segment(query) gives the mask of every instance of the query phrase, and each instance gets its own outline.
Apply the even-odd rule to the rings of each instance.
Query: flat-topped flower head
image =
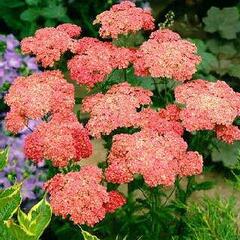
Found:
[[[106,187],[101,185],[102,173],[100,169],[94,166],[87,166],[81,168],[80,172],[70,172],[65,175],[61,174],[56,175],[45,184],[45,189],[50,195],[50,204],[53,210],[54,214],[63,218],[69,218],[76,224],[85,224],[89,226],[93,226],[104,218],[107,212],[114,212],[116,208],[122,206],[126,201],[124,197],[115,191],[109,192],[108,194]]]
[[[176,115],[172,116],[167,116],[167,111],[170,111],[167,109],[163,109],[158,112],[152,109],[148,108],[146,108],[139,112],[137,118],[136,117],[135,127],[139,127],[142,129],[150,129],[156,131],[160,134],[164,134],[170,132],[177,134],[181,136],[183,134],[184,130],[184,129],[179,121],[175,119]],[[175,111],[176,109],[177,108],[171,107],[170,109]],[[175,114],[176,112],[172,113]],[[164,112],[165,114],[162,113]]]
[[[25,123],[30,119],[38,119],[43,117],[47,114],[52,113],[68,111],[72,111],[74,104],[74,88],[72,84],[67,83],[60,71],[46,71],[39,73],[35,73],[27,77],[18,77],[11,86],[8,93],[5,98],[6,103],[10,106],[10,111],[7,116],[6,121],[6,126],[8,130],[16,133],[23,129]]]
[[[181,111],[180,116],[183,125],[188,131],[203,130],[213,130],[216,125],[221,125],[228,126],[232,125],[234,120],[239,114],[240,98],[238,93],[237,93],[223,81],[218,81],[214,83],[202,80],[196,80],[176,87],[175,92],[176,101],[180,103],[185,105],[185,108]]]
[[[81,27],[77,26],[78,25],[67,23],[63,23],[65,24],[62,24],[56,27],[56,29],[60,31],[65,32],[72,38],[77,37],[81,34]]]
[[[231,125],[227,126],[221,125],[217,125],[214,130],[216,131],[216,134],[218,139],[223,141],[229,144],[232,144],[234,141],[239,140],[240,140],[240,130],[238,126]]]
[[[104,206],[106,210],[106,212],[113,213],[117,210],[115,209],[117,209],[122,206],[126,203],[126,198],[120,193],[116,191],[110,191],[109,193],[108,191],[109,201],[109,202],[104,205]]]
[[[105,173],[107,181],[115,183],[127,183],[133,180],[134,173],[142,175],[145,181],[149,186],[154,187],[158,185],[170,186],[174,184],[175,179],[177,175],[189,176],[201,173],[202,169],[202,158],[197,152],[187,152],[187,143],[178,135],[174,133],[159,134],[157,131],[146,129],[131,135],[127,134],[118,134],[113,137],[113,142],[109,157],[109,165]],[[193,159],[193,164],[191,161],[191,156]]]
[[[48,123],[44,122],[38,125],[35,131],[26,137],[25,146],[25,154],[28,158],[37,163],[43,159],[47,159],[52,161],[53,166],[58,167],[63,167],[67,166],[70,161],[79,161],[83,158],[89,157],[92,153],[92,145],[89,138],[88,132],[78,121],[76,117],[73,113],[58,113],[53,115],[52,119]]]
[[[140,47],[136,54],[136,58],[134,62],[134,66],[136,75],[143,76],[149,75],[153,77],[162,77],[174,79],[178,81],[183,81],[190,80],[192,76],[196,71],[196,65],[200,63],[201,59],[197,54],[197,50],[196,46],[192,43],[186,40],[181,39],[181,38],[178,34],[167,29],[162,30],[158,30],[152,33],[149,40],[143,43]]]
[[[168,104],[165,109],[160,109],[159,111],[159,115],[163,118],[169,121],[180,121],[180,114],[181,110],[177,105],[173,104]]]
[[[116,39],[119,35],[124,34],[134,33],[140,30],[150,30],[154,29],[154,19],[151,14],[151,12],[135,6],[135,4],[129,1],[123,1],[119,4],[113,5],[109,11],[105,11],[97,16],[93,24],[101,24],[101,27],[99,31],[101,37],[106,38],[111,38]]]
[[[103,134],[104,135],[110,134],[115,129],[123,127],[129,127],[134,126],[137,116],[137,109],[142,105],[147,105],[151,103],[151,99],[150,98],[152,94],[151,92],[140,87],[133,87],[129,84],[125,82],[120,84],[114,85],[108,90],[106,94],[98,94],[91,96],[85,98],[82,105],[83,111],[90,113],[90,119],[87,124],[87,128],[92,136],[99,137]]]
[[[60,60],[61,55],[67,51],[71,49],[74,41],[71,37],[75,37],[80,34],[81,30],[78,26],[71,24],[64,24],[59,26],[56,28],[50,27],[37,30],[34,36],[25,38],[21,42],[21,49],[23,53],[36,55],[37,61],[42,64],[43,67],[48,67],[48,66],[52,67],[56,61]]]
[[[76,42],[73,46],[73,51],[78,54],[68,62],[68,70],[69,68],[71,78],[81,84],[87,85],[89,87],[93,87],[96,83],[104,81],[108,74],[109,74],[115,69],[120,69],[127,68],[131,62],[133,53],[130,49],[125,48],[121,47],[117,47],[108,42],[102,42],[94,38],[88,38],[86,37]]]

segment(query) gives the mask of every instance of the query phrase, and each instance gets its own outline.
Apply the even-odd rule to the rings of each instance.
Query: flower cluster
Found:
[[[32,74],[31,76],[25,77],[18,77],[14,82],[5,98],[6,103],[11,107],[11,111],[7,114],[6,121],[7,130],[17,133],[26,126],[29,119],[38,119],[44,117],[46,114],[59,112],[72,111],[74,104],[74,89],[71,84],[67,83],[60,71],[44,71],[46,72]]]
[[[102,173],[100,169],[96,167],[92,166],[81,167],[81,170],[78,172],[72,172],[65,174],[67,175],[59,174],[55,175],[54,177],[45,184],[46,191],[50,193],[50,201],[53,211],[56,215],[61,216],[64,218],[70,217],[71,220],[76,224],[86,224],[90,226],[93,226],[104,218],[107,212],[114,212],[118,207],[122,206],[125,202],[124,197],[118,193],[114,191],[108,193],[106,187],[102,186],[100,183],[102,179]]]
[[[141,107],[141,105],[147,105],[151,103],[151,99],[150,98],[152,94],[151,92],[140,87],[132,87],[129,83],[124,82],[113,86],[108,90],[106,94],[98,94],[88,97],[84,99],[82,107],[84,111],[90,113],[90,119],[87,124],[87,128],[92,136],[99,137],[103,134],[105,135],[109,134],[114,130],[118,128],[125,127],[131,127],[135,125],[136,119],[138,115],[137,109]]]
[[[21,190],[21,195],[24,201],[28,199],[32,200],[36,199],[40,196],[41,192],[40,190],[46,177],[46,174],[43,168],[45,162],[41,162],[35,166],[29,161],[27,161],[23,152],[24,145],[24,141],[28,133],[29,135],[29,130],[25,129],[18,137],[8,136],[4,133],[3,126],[0,126],[0,149],[3,149],[8,146],[10,147],[10,151],[8,161],[8,165],[0,173],[0,188],[7,188],[14,184],[16,180],[22,182],[23,182]],[[32,121],[30,125],[33,128],[36,123]]]
[[[154,29],[154,20],[152,16],[150,11],[139,8],[135,6],[135,4],[129,1],[123,1],[119,4],[114,5],[111,9],[100,14],[96,18],[93,24],[101,24],[100,32],[100,36],[104,38],[110,37],[116,39],[119,35],[123,34],[134,33],[142,29],[145,30],[150,30]]]
[[[15,78],[20,75],[31,72],[35,72],[38,71],[38,67],[36,63],[35,62],[35,58],[27,56],[23,56],[19,53],[18,52],[19,42],[11,33],[10,35],[4,36],[5,35],[0,35],[0,45],[3,44],[3,52],[0,52],[0,86],[7,82],[8,83],[12,83]]]
[[[141,174],[144,178],[145,181],[149,186],[154,187],[161,184],[167,186],[174,184],[175,178],[177,175],[184,176],[188,176],[200,174],[202,170],[202,157],[196,152],[187,151],[187,143],[179,135],[171,133],[161,134],[152,130],[148,129],[132,134],[118,134],[113,137],[113,142],[109,157],[109,165],[105,172],[106,178],[109,182],[118,183],[127,183],[133,180],[134,174]]]
[[[162,109],[158,112],[153,110],[154,109],[147,108],[141,111],[137,114],[136,120],[134,126],[138,128],[139,127],[143,129],[150,129],[156,131],[160,134],[164,134],[170,132],[172,132],[176,134],[181,136],[183,134],[184,130],[184,129],[181,124],[177,115],[179,115],[179,109],[174,105],[170,105],[166,107],[168,108],[166,109]]]
[[[182,39],[179,34],[167,29],[160,29],[152,33],[149,39],[138,48],[131,49],[114,45],[117,41],[109,42],[104,42],[94,38],[85,37],[77,40],[82,28],[72,24],[63,24],[55,28],[46,28],[38,30],[34,37],[25,38],[21,44],[23,52],[35,55],[37,60],[45,67],[52,67],[66,51],[70,50],[74,56],[66,61],[70,79],[67,83],[60,71],[56,70],[35,73],[27,77],[17,77],[5,99],[10,108],[6,118],[6,128],[17,134],[28,125],[31,119],[38,120],[38,125],[25,139],[24,151],[27,157],[38,164],[44,159],[51,160],[54,167],[66,167],[71,162],[77,162],[84,158],[88,158],[92,153],[92,146],[88,135],[98,138],[104,135],[113,135],[111,148],[108,158],[108,165],[103,173],[99,168],[92,166],[81,167],[80,172],[69,172],[65,174],[57,174],[45,184],[45,189],[50,195],[50,202],[54,213],[64,218],[69,218],[76,224],[85,224],[92,226],[102,220],[107,213],[111,213],[124,204],[126,200],[123,195],[115,191],[108,192],[102,181],[106,181],[119,184],[128,183],[134,180],[134,174],[140,174],[148,186],[153,187],[160,185],[169,186],[173,185],[177,176],[190,176],[202,173],[203,163],[202,156],[198,153],[188,149],[187,142],[183,139],[185,129],[189,131],[206,130],[214,130],[218,138],[231,144],[235,140],[240,140],[240,131],[237,126],[233,125],[240,112],[240,94],[236,93],[225,82],[219,81],[212,83],[202,80],[197,80],[187,83],[180,83],[175,89],[176,104],[167,105],[165,109],[154,109],[155,103],[155,98],[151,98],[153,94],[150,90],[130,85],[127,81],[131,82],[136,79],[123,79],[104,93],[99,93],[85,97],[82,102],[82,110],[90,115],[85,129],[74,114],[75,101],[74,97],[75,85],[69,83],[73,79],[79,84],[86,85],[90,91],[97,83],[102,82],[116,69],[126,71],[125,78],[134,73],[138,76],[150,76],[154,78],[170,78],[182,82],[191,79],[201,59],[197,54],[196,46],[188,41]],[[101,23],[100,32],[101,37],[116,39],[122,34],[131,34],[141,30],[154,30],[154,19],[149,11],[136,7],[134,3],[127,1],[123,1],[98,16],[94,23]],[[126,131],[131,128],[128,134],[122,132],[122,127]],[[116,129],[119,134],[114,135]],[[9,61],[14,65],[14,61]]]
[[[67,166],[70,160],[77,161],[89,157],[92,153],[92,146],[88,136],[88,132],[78,121],[76,117],[73,113],[56,113],[49,122],[44,122],[38,125],[37,129],[32,133],[26,137],[25,146],[25,155],[32,160],[37,163],[43,159],[51,159],[53,166],[59,167],[63,167]]]
[[[181,111],[180,116],[183,125],[188,131],[205,130],[215,130],[216,128],[217,136],[221,139],[227,142],[231,142],[235,139],[239,139],[239,131],[237,131],[237,127],[232,126],[233,122],[240,112],[240,95],[237,93],[223,81],[218,81],[214,83],[202,80],[196,80],[176,87],[175,92],[176,101],[180,103],[185,105],[185,108]]]
[[[102,42],[94,38],[85,37],[75,43],[73,49],[74,52],[77,53],[68,63],[68,67],[72,79],[77,81],[80,84],[84,84],[89,87],[93,87],[97,83],[103,81],[107,75],[111,73],[113,69],[120,69],[127,68],[133,57],[132,56],[133,54],[131,50],[126,48],[121,47],[117,47],[110,43],[106,42]]]
[[[178,34],[173,32],[170,30],[165,29],[163,30],[158,30],[152,33],[149,40],[143,43],[140,47],[136,54],[136,58],[134,62],[135,74],[139,76],[143,76],[150,75],[153,77],[162,77],[171,78],[180,81],[190,80],[192,76],[196,71],[196,65],[200,63],[201,58],[196,54],[197,50],[196,46],[188,41],[182,39]]]
[[[74,41],[73,37],[77,37],[81,32],[81,28],[75,25],[71,24],[64,24],[59,26],[56,28],[50,27],[41,29],[36,32],[34,37],[29,37],[22,40],[21,45],[22,52],[26,54],[32,54],[36,55],[37,61],[41,63],[43,67],[53,66],[54,62],[60,60],[61,55],[72,48]]]
[[[216,134],[218,139],[219,139],[226,142],[227,143],[231,144],[232,143],[236,140],[240,140],[240,130],[237,126],[231,125],[229,126],[219,125],[215,127]]]

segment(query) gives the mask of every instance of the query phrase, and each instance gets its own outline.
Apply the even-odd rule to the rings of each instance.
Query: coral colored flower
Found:
[[[115,39],[121,34],[135,33],[140,30],[150,30],[154,29],[154,20],[152,16],[150,11],[139,8],[135,6],[135,4],[129,1],[124,1],[119,4],[114,5],[111,9],[100,14],[96,18],[93,24],[102,24],[99,32],[101,37],[106,38],[112,37],[111,38]]]
[[[190,80],[192,76],[196,71],[196,65],[200,63],[201,58],[197,54],[197,49],[195,45],[186,40],[181,39],[181,38],[178,34],[173,32],[170,30],[165,29],[163,30],[159,30],[151,34],[150,39],[142,44],[136,54],[136,58],[134,62],[135,74],[141,76],[150,75],[153,77],[162,77],[171,78],[180,81]]]
[[[83,111],[90,113],[90,119],[87,124],[87,128],[92,136],[99,137],[103,134],[110,134],[114,130],[120,127],[129,127],[133,126],[136,120],[137,116],[137,109],[142,105],[147,105],[151,103],[150,97],[152,94],[151,92],[140,87],[132,87],[127,82],[115,85],[110,88],[105,95],[103,94],[98,94],[91,96],[85,98],[82,105]]]
[[[53,66],[55,61],[60,60],[61,55],[72,48],[74,41],[71,37],[74,37],[80,34],[81,29],[78,26],[70,24],[64,24],[59,26],[56,28],[50,27],[37,30],[34,37],[27,37],[21,41],[21,48],[23,53],[36,55],[37,61],[41,63],[43,67]]]
[[[8,130],[16,133],[20,131],[28,121],[30,119],[37,119],[45,116],[46,114],[59,112],[72,111],[75,102],[74,99],[74,88],[72,84],[67,83],[60,71],[44,71],[46,72],[32,74],[31,76],[25,77],[18,77],[14,82],[10,88],[8,93],[5,98],[6,103],[10,106],[11,110],[8,114],[6,120],[6,125]]]
[[[33,161],[37,164],[42,162],[44,159],[44,145],[42,137],[40,133],[37,130],[26,136],[24,144],[24,152],[25,156]]]
[[[201,155],[197,152],[190,151],[186,153],[179,162],[179,175],[182,176],[188,176],[201,174],[203,167],[203,159]]]
[[[89,226],[93,226],[104,218],[107,212],[113,212],[117,208],[121,206],[125,203],[124,197],[118,193],[114,191],[108,193],[106,188],[100,184],[102,177],[102,173],[100,169],[94,166],[87,166],[81,168],[80,172],[72,172],[65,174],[67,175],[59,174],[55,175],[52,179],[45,183],[45,189],[50,195],[50,203],[52,208],[55,215],[60,216],[64,218],[69,218],[76,224],[85,224]]]
[[[174,104],[170,104],[166,106],[166,109],[161,109],[159,110],[159,114],[161,117],[170,121],[179,121],[180,119],[180,115],[181,109],[177,106]]]
[[[109,165],[105,173],[107,181],[115,183],[126,183],[132,181],[134,173],[142,175],[145,181],[149,186],[154,187],[158,185],[162,185],[169,186],[173,184],[177,175],[193,175],[201,172],[202,160],[200,155],[192,154],[191,152],[187,152],[187,143],[178,135],[170,132],[162,135],[155,131],[148,129],[135,133],[131,135],[127,134],[121,134],[113,136],[113,142],[110,154],[109,155]],[[186,158],[189,160],[188,165],[182,160],[187,161]],[[192,157],[193,162],[190,161]]]
[[[5,125],[6,129],[14,133],[18,133],[19,132],[26,127],[27,123],[27,119],[26,121],[25,117],[18,113],[18,110],[13,108],[10,112],[8,112],[5,118]]]
[[[63,24],[62,24],[56,27],[56,29],[60,31],[65,32],[72,38],[74,37],[78,37],[81,33],[81,27],[77,26],[78,25],[67,23]]]
[[[232,143],[236,140],[240,140],[240,130],[237,126],[231,125],[229,126],[219,125],[215,127],[215,129],[217,136],[218,139],[226,142],[227,143],[231,144]]]
[[[202,80],[196,80],[176,87],[175,92],[176,101],[180,103],[185,105],[185,108],[181,111],[180,116],[183,125],[188,131],[203,130],[213,130],[216,125],[223,125],[228,126],[232,125],[234,120],[239,114],[240,98],[238,94],[230,87],[223,81],[218,81],[214,83]]]
[[[122,206],[126,203],[126,198],[120,193],[116,191],[111,191],[108,193],[109,197],[109,202],[104,205],[105,208],[107,212],[111,213],[115,212],[116,209]]]
[[[25,152],[26,156],[32,160],[37,163],[43,159],[48,159],[52,161],[53,166],[58,167],[63,167],[67,166],[70,160],[77,161],[89,157],[92,153],[92,146],[88,135],[88,131],[77,121],[77,119],[73,113],[59,113],[54,115],[48,123],[44,122],[38,126],[34,132],[26,137],[25,146]]]
[[[135,127],[139,127],[143,129],[149,129],[154,130],[161,134],[166,134],[164,133],[172,132],[177,134],[181,136],[183,134],[184,130],[180,122],[179,122],[174,119],[175,120],[168,119],[167,112],[169,110],[162,109],[162,110],[158,112],[153,110],[153,109],[148,108],[139,112],[135,122]],[[175,118],[177,116],[173,115],[169,117]],[[177,109],[173,108],[175,109],[170,109],[175,111]],[[165,111],[165,115],[164,116],[163,111]],[[172,113],[175,114],[175,112]]]
[[[120,69],[127,68],[132,60],[133,56],[133,52],[126,48],[117,47],[107,42],[102,42],[94,38],[83,38],[74,44],[72,51],[78,54],[68,62],[68,70],[69,68],[71,78],[76,81],[80,84],[84,84],[89,87],[93,87],[96,83],[104,81],[107,75],[111,73],[115,69]]]

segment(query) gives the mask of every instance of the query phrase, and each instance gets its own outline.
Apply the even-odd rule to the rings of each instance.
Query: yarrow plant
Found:
[[[100,37],[108,40],[81,37],[81,28],[72,24],[64,24],[54,28],[46,28],[38,30],[33,37],[22,39],[21,46],[23,52],[34,56],[46,71],[26,77],[18,77],[4,99],[11,109],[6,118],[6,125],[9,131],[17,134],[33,120],[38,121],[38,125],[26,138],[24,147],[26,156],[37,164],[45,159],[58,169],[58,173],[44,184],[44,188],[49,194],[50,202],[54,214],[70,220],[79,225],[93,226],[116,212],[130,217],[128,207],[134,200],[133,192],[137,189],[142,192],[146,201],[144,207],[149,209],[152,229],[150,239],[160,239],[161,229],[157,227],[160,208],[166,206],[171,195],[163,201],[164,190],[171,186],[184,204],[192,189],[194,176],[203,173],[203,158],[200,152],[191,149],[188,136],[202,130],[214,131],[216,137],[229,143],[239,139],[239,131],[234,120],[239,116],[240,94],[236,92],[223,81],[212,83],[202,80],[192,80],[201,59],[194,44],[181,38],[179,34],[165,28],[155,29],[154,19],[150,11],[136,7],[134,3],[124,0],[96,17],[94,24],[100,24]],[[93,166],[82,166],[81,160],[90,156],[93,151],[91,138],[101,138],[105,141],[108,152],[106,162]],[[150,37],[138,47],[118,46],[117,39],[124,36],[143,32]],[[173,101],[167,105],[161,100],[169,93],[167,88],[160,91],[158,85],[167,81],[175,81],[172,91]],[[87,95],[80,101],[81,109],[75,95],[79,84],[86,87]],[[181,188],[180,181],[183,177],[188,177],[189,181],[186,192]],[[121,193],[117,190],[120,185],[128,183],[128,192]],[[138,83],[144,80],[155,84],[149,88],[141,83],[137,87],[136,78]],[[65,75],[59,70],[53,70],[63,64],[68,70]],[[177,218],[173,220],[176,225],[182,224]],[[114,79],[117,73],[120,80]],[[160,110],[157,106],[164,106]],[[81,113],[75,116],[76,111]],[[179,214],[184,214],[180,209]],[[136,214],[141,215],[141,211]]]

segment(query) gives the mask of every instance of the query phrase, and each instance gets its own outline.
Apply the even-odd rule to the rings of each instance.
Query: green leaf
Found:
[[[66,16],[66,8],[62,7],[64,6],[58,5],[60,6],[54,5],[52,6],[46,7],[41,9],[41,16],[45,17],[46,18],[52,19],[56,19],[60,20]]]
[[[238,163],[239,154],[240,146],[240,142],[238,141],[237,141],[232,144],[228,144],[220,141],[216,141],[215,146],[217,147],[213,149],[211,154],[213,162],[217,162],[221,161],[227,167],[232,167],[236,164]]]
[[[197,66],[198,70],[208,74],[212,71],[216,71],[217,68],[218,70],[218,61],[216,57],[216,56],[211,53],[207,51],[207,46],[202,40],[198,39],[191,39],[191,40],[197,47],[197,51],[200,56],[201,56],[202,60],[200,64]]]
[[[18,8],[24,6],[25,4],[23,1],[19,0],[13,0],[9,1],[0,1],[0,8]]]
[[[239,13],[237,8],[235,7],[223,8],[222,10],[216,7],[212,7],[208,10],[207,15],[207,17],[203,18],[203,22],[205,23],[205,28],[204,26],[205,31],[212,33],[217,32],[220,34],[222,38],[229,39],[234,39],[237,37],[236,33],[240,32],[240,28]]]
[[[238,52],[233,43],[234,42],[223,43],[220,41],[216,39],[211,39],[207,41],[207,46],[210,51],[216,55],[221,55],[226,56],[224,57],[232,58]],[[223,56],[219,56],[221,57]]]
[[[199,53],[205,52],[207,49],[207,47],[205,43],[203,43],[205,42],[199,39],[190,39],[190,41],[192,41],[197,47],[198,54]]]
[[[39,9],[37,8],[30,8],[26,10],[21,13],[20,18],[21,20],[30,22],[34,21],[39,17],[40,13]]]
[[[240,78],[240,64],[232,64],[229,69],[228,75],[229,74],[231,76],[235,77]]]
[[[26,230],[27,230],[30,222],[30,220],[27,215],[28,214],[25,214],[19,207],[18,212],[17,218],[20,225],[20,226]]]
[[[55,26],[57,21],[54,19],[47,19],[45,22],[44,26],[46,27],[50,27]]]
[[[193,187],[195,191],[206,190],[212,189],[214,187],[215,183],[211,181],[207,181],[199,183],[193,185]]]
[[[2,151],[0,153],[0,171],[2,171],[6,166],[8,162],[9,151],[9,147],[6,148]]]
[[[15,184],[15,185],[7,189],[0,192],[0,221],[2,221],[7,220],[13,216],[13,215],[17,210],[21,203],[21,196],[20,194],[21,184]]]
[[[25,231],[25,230],[18,225],[13,222],[12,220],[8,220],[8,221],[0,223],[0,239],[3,240],[35,240],[34,236],[33,236]]]
[[[42,1],[40,0],[25,0],[26,3],[30,6],[36,6]]]
[[[82,233],[84,240],[99,240],[99,238],[97,238],[97,237],[90,234],[90,233],[83,230],[82,229]]]
[[[32,234],[36,239],[40,239],[39,238],[45,229],[48,225],[51,219],[52,213],[51,208],[49,204],[46,200],[45,198],[44,198],[31,209],[28,214],[26,214],[20,210],[18,212],[18,219],[20,226],[28,232]]]

